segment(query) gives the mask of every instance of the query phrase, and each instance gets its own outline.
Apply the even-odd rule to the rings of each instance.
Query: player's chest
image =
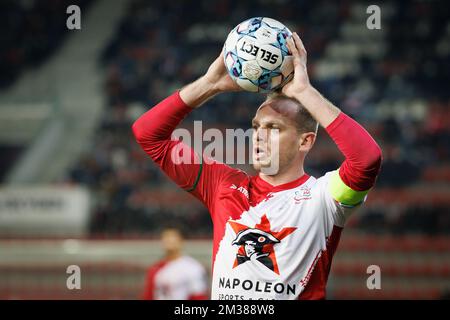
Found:
[[[158,289],[165,291],[169,291],[173,289],[178,287],[182,287],[186,285],[188,276],[186,273],[186,269],[180,264],[173,264],[175,265],[170,265],[165,268],[161,269],[155,276],[155,284]]]
[[[318,197],[314,192],[309,185],[304,185],[294,189],[277,192],[259,192],[250,188],[245,185],[236,185],[233,184],[223,189],[217,196],[215,208],[215,216],[225,219],[241,219],[244,213],[250,220],[256,224],[263,216],[269,217],[274,220],[280,221],[280,223],[286,222],[297,223],[301,221],[305,222],[312,217],[317,216],[316,212],[321,209],[317,207]]]
[[[291,268],[304,262],[308,252],[316,252],[321,244],[317,237],[321,238],[323,227],[319,205],[311,191],[306,188],[274,193],[253,207],[252,206],[238,215],[223,215],[222,222],[224,233],[221,237],[220,248],[217,258],[226,270],[239,270],[244,275],[248,270],[248,276],[258,275],[263,278],[290,274]],[[299,251],[306,254],[299,256]]]

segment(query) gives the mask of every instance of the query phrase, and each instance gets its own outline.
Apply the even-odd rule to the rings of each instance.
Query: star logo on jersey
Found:
[[[270,223],[266,215],[262,215],[260,223],[256,224],[254,229],[240,223],[233,221],[228,222],[236,234],[236,236],[231,245],[238,245],[239,249],[234,263],[233,268],[237,267],[239,265],[250,261],[254,263],[260,263],[274,272],[279,275],[279,271],[274,246],[282,241],[286,237],[292,233],[298,228],[294,227],[286,227],[277,232],[272,230]]]

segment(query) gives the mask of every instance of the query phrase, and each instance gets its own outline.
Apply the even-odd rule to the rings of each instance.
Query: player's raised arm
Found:
[[[355,121],[343,113],[339,109],[326,99],[310,84],[306,68],[307,53],[299,36],[295,32],[287,45],[294,57],[294,79],[284,86],[282,90],[285,95],[297,99],[325,129],[344,155],[346,159],[338,170],[332,176],[329,184],[331,194],[336,201],[348,206],[353,206],[362,202],[369,189],[373,186],[381,166],[382,154],[379,146],[365,129]]]
[[[192,149],[177,139],[171,139],[172,133],[179,124],[192,110],[219,93],[229,91],[235,91],[239,89],[226,72],[221,54],[212,64],[205,75],[163,100],[136,120],[132,127],[135,138],[142,148],[165,173],[182,188],[196,196],[208,206],[209,198],[214,192],[206,192],[206,190],[213,190],[217,185],[223,174],[233,169],[223,164],[215,163],[204,163],[203,156],[197,153]]]

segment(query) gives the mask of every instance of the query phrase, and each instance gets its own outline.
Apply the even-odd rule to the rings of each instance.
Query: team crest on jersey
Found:
[[[311,189],[305,186],[301,188],[300,189],[300,190],[295,191],[294,198],[295,204],[298,204],[305,200],[307,200],[311,199]]]
[[[237,222],[233,221],[228,222],[236,234],[236,238],[232,241],[232,245],[237,245],[239,248],[233,267],[234,268],[241,264],[249,262],[252,263],[260,263],[277,274],[280,275],[275,253],[275,246],[282,241],[285,237],[289,235],[297,229],[296,227],[286,227],[277,232],[271,230],[270,223],[266,215],[263,215],[259,224],[257,224],[252,228]]]

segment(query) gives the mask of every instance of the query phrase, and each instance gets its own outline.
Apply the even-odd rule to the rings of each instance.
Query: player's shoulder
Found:
[[[238,186],[243,184],[247,184],[251,181],[252,177],[252,176],[243,170],[242,170],[238,168],[231,168],[231,170],[230,170],[223,175],[222,184],[223,185],[228,188],[234,185]]]
[[[202,264],[199,261],[192,257],[188,255],[184,255],[180,257],[179,262],[179,263],[187,268],[194,268],[199,270],[199,269],[203,270],[204,268]]]
[[[244,171],[238,168],[233,167],[229,165],[211,157],[207,156],[203,154],[203,160],[202,162],[203,166],[210,166],[212,170],[217,171],[221,171],[223,175],[230,176],[247,176],[248,174]]]
[[[329,180],[331,176],[334,172],[335,171],[330,171],[318,177],[311,176],[312,180],[312,183],[315,185],[320,186],[320,185],[328,183]]]
[[[323,175],[318,177],[314,176],[310,176],[310,177],[307,182],[308,187],[311,188],[312,191],[321,192],[327,188],[331,175],[332,177],[333,171],[329,171],[324,174]]]
[[[147,273],[150,274],[148,275],[153,274],[159,271],[168,265],[168,261],[164,259],[160,259],[162,260],[159,260],[154,263],[147,268]]]

